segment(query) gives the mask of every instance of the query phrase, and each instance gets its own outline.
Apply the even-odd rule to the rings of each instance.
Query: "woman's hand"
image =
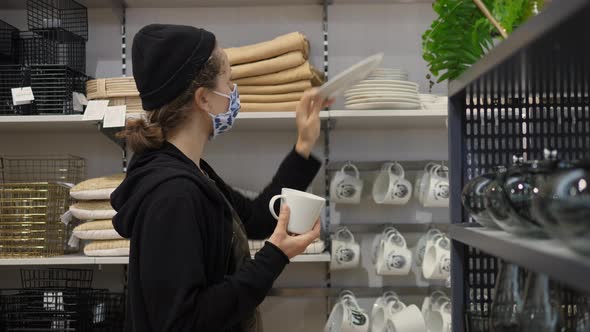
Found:
[[[327,99],[318,94],[318,89],[316,88],[305,91],[300,100],[296,110],[296,122],[298,130],[298,140],[296,146],[296,151],[301,155],[307,159],[310,155],[312,150],[320,135],[320,111],[333,103],[334,99]]]
[[[283,203],[280,213],[278,222],[274,232],[270,238],[269,241],[280,249],[290,259],[303,253],[310,244],[320,236],[320,223],[318,219],[313,229],[307,233],[300,235],[289,235],[287,231],[290,215],[290,209]]]

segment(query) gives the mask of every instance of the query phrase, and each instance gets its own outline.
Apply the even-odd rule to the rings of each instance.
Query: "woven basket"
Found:
[[[135,81],[133,77],[116,77],[114,78],[104,78],[87,81],[87,97],[89,100],[96,99],[103,99],[115,97],[138,97],[139,93],[136,86]]]

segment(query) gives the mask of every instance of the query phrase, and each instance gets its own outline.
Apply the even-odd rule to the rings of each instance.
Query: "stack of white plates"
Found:
[[[428,109],[447,109],[448,103],[448,97],[439,95],[427,94],[420,94],[420,98],[423,108]]]
[[[348,109],[357,110],[399,109],[417,109],[421,107],[420,98],[418,94],[418,84],[408,81],[408,74],[404,70],[384,68],[378,68],[367,79],[360,82],[345,92],[346,102],[345,104]]]

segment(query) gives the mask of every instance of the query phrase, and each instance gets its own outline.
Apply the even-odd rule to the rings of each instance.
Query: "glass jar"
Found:
[[[514,332],[521,331],[520,324],[520,318],[525,298],[524,293],[526,274],[524,270],[516,265],[507,263],[503,263],[500,268],[496,281],[495,290],[495,297],[492,306],[490,318],[490,323],[492,331],[497,332]]]
[[[526,295],[524,305],[522,312],[520,325],[523,332],[560,332],[565,331],[565,325],[566,321],[562,307],[560,297],[561,288],[559,284],[554,281],[550,280],[548,276],[542,274],[530,273],[527,279],[526,286]]]

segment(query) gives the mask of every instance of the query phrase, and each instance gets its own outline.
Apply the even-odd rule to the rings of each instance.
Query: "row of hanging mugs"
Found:
[[[399,276],[408,275],[413,267],[416,274],[421,274],[426,280],[447,280],[450,276],[451,261],[450,256],[450,239],[438,229],[432,228],[421,237],[413,250],[409,249],[405,237],[394,227],[390,226],[385,228],[383,232],[377,236],[373,250],[373,262],[377,274],[384,276]],[[333,233],[331,251],[332,257],[330,266],[331,270],[339,270],[354,269],[360,267],[361,246],[355,239],[353,234],[348,228],[344,227]]]
[[[397,205],[404,205],[408,203],[413,195],[424,207],[448,207],[450,193],[449,188],[448,167],[432,162],[428,163],[418,175],[413,185],[407,178],[403,166],[396,161],[383,164],[373,184],[372,191],[373,200],[378,204]],[[359,204],[361,200],[364,184],[357,167],[350,160],[333,176],[330,186],[330,197],[333,203],[348,204]]]
[[[434,291],[431,295],[424,298],[421,309],[414,305],[406,305],[394,291],[388,291],[376,300],[372,308],[370,316],[361,308],[353,292],[346,290],[341,293],[338,301],[332,310],[325,327],[324,332],[371,332],[451,332],[451,300],[443,291]]]

